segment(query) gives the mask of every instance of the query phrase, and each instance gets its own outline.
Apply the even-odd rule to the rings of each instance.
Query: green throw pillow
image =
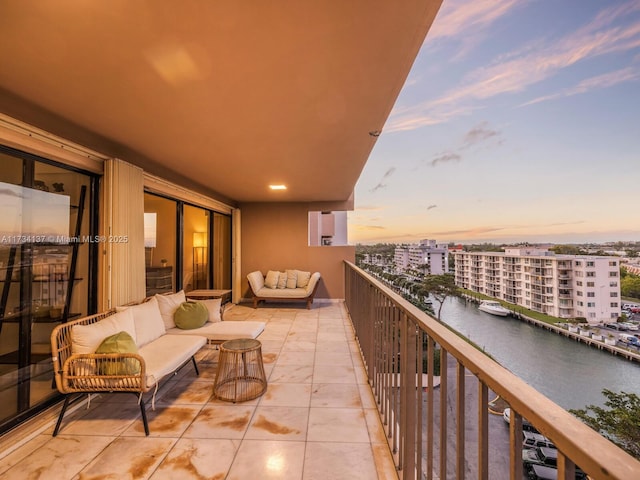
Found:
[[[194,329],[201,327],[207,322],[209,315],[207,307],[203,304],[199,302],[183,302],[174,313],[174,322],[178,328],[187,330]]]
[[[129,333],[122,331],[104,339],[97,349],[95,353],[101,354],[112,353],[139,353],[135,342]],[[119,360],[100,361],[99,365],[99,373],[105,375],[134,375],[140,373],[140,364],[136,359],[130,358]]]

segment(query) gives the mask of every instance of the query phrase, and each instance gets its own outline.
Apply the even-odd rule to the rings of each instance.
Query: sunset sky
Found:
[[[426,238],[459,243],[505,242],[542,242],[565,243],[640,240],[640,0],[445,0],[355,189],[356,209],[349,216],[350,243],[413,242]]]

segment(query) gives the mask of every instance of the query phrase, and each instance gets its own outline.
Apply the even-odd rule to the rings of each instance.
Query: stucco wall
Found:
[[[344,299],[344,283],[343,260],[355,262],[355,246],[308,247],[308,211],[318,209],[307,203],[249,203],[241,205],[241,254],[242,298],[251,298],[246,274],[259,269],[264,275],[268,270],[296,269],[322,273],[322,279],[315,298]]]

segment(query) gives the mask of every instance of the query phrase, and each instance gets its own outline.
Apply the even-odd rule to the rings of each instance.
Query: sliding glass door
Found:
[[[0,146],[0,431],[6,430],[18,421],[55,400],[58,394],[52,383],[53,376],[50,343],[50,335],[55,326],[77,317],[93,313],[96,307],[96,247],[88,239],[97,232],[97,214],[94,209],[97,186],[97,177],[63,167],[26,153]]]
[[[199,289],[231,289],[231,217],[211,210],[154,194],[145,192],[145,245],[147,264],[147,295],[184,289],[187,292]]]

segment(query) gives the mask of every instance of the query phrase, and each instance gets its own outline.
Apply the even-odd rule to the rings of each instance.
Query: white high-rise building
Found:
[[[619,273],[620,263],[618,257],[604,256],[592,256],[556,255],[546,249],[534,248],[508,248],[503,252],[453,252],[455,260],[455,284],[463,288],[484,294],[535,311],[561,318],[585,318],[590,323],[608,322],[617,319],[621,313],[620,280]]]
[[[403,273],[409,270],[420,273],[424,275],[436,275],[443,274],[448,272],[448,244],[439,244],[434,240],[430,240],[424,239],[417,244],[403,245],[397,246],[394,253],[394,261],[397,272]]]

